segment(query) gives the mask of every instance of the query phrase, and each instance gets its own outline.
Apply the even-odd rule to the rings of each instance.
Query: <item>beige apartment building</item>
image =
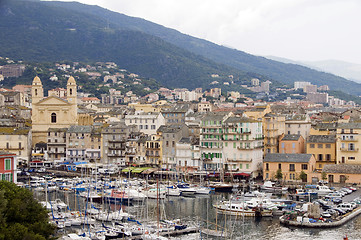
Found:
[[[272,113],[268,113],[264,115],[262,125],[263,125],[264,145],[264,154],[271,153],[278,153],[278,149],[279,141],[280,137],[285,133],[285,116],[281,115],[277,115]]]
[[[17,160],[18,164],[28,164],[30,160],[31,150],[31,129],[29,128],[0,127],[0,150],[3,151],[9,152],[16,155]]]
[[[336,145],[336,164],[361,164],[361,123],[339,123],[337,129],[336,140],[337,138]]]

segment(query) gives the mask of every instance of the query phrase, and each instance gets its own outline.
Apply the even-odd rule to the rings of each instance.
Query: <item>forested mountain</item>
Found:
[[[59,61],[63,60],[82,61],[113,61],[130,71],[138,73],[146,77],[154,78],[167,87],[186,87],[191,89],[197,87],[209,87],[209,83],[213,81],[211,74],[220,74],[219,82],[227,81],[227,75],[234,75],[234,84],[238,85],[256,77],[263,81],[268,79],[275,83],[280,82],[292,85],[294,81],[308,81],[318,85],[328,84],[332,90],[340,90],[361,96],[361,85],[333,75],[312,70],[308,68],[292,64],[286,64],[255,56],[236,50],[217,45],[207,41],[195,38],[150,22],[142,19],[130,17],[95,6],[91,6],[73,2],[56,2],[24,1],[7,0],[1,2],[0,11],[0,56],[33,61]]]

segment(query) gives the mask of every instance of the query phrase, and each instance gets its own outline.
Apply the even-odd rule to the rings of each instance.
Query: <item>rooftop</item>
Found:
[[[91,133],[91,126],[70,126],[68,129],[68,133]]]
[[[283,141],[295,141],[300,140],[298,139],[302,136],[299,134],[287,134],[280,140]]]
[[[244,117],[230,117],[228,118],[223,122],[226,123],[239,123],[250,122],[248,123],[253,122],[251,123],[259,122],[250,118]]]
[[[158,128],[157,132],[168,133],[175,133],[181,131],[182,129],[185,125],[181,125],[175,124],[177,125],[163,125]]]
[[[308,138],[307,142],[314,143],[335,143],[336,141],[336,136],[334,135],[310,135]]]
[[[264,161],[265,162],[281,162],[300,163],[308,163],[310,160],[312,156],[312,154],[291,154],[273,153],[269,153],[265,156]]]
[[[330,173],[335,173],[352,174],[361,174],[361,165],[355,164],[325,164],[323,168],[323,172]]]

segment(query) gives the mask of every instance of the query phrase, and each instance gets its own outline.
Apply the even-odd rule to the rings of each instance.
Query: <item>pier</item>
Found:
[[[307,228],[331,228],[338,227],[344,224],[355,217],[361,214],[361,207],[358,207],[358,208],[349,213],[348,213],[339,220],[331,222],[317,222],[313,223],[307,222],[301,222],[289,220],[286,219],[286,215],[280,217],[280,222],[285,225],[288,226],[300,227]]]
[[[185,229],[179,230],[175,230],[163,232],[159,232],[159,236],[176,236],[189,234],[199,232],[199,228],[197,227],[188,227]],[[138,235],[140,236],[135,236],[128,238],[134,240],[143,239],[144,236],[142,235]],[[156,232],[155,234],[157,234]]]

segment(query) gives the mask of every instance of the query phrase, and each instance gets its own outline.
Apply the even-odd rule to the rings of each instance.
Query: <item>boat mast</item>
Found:
[[[157,235],[159,239],[160,220],[159,211],[159,177],[157,177]]]

